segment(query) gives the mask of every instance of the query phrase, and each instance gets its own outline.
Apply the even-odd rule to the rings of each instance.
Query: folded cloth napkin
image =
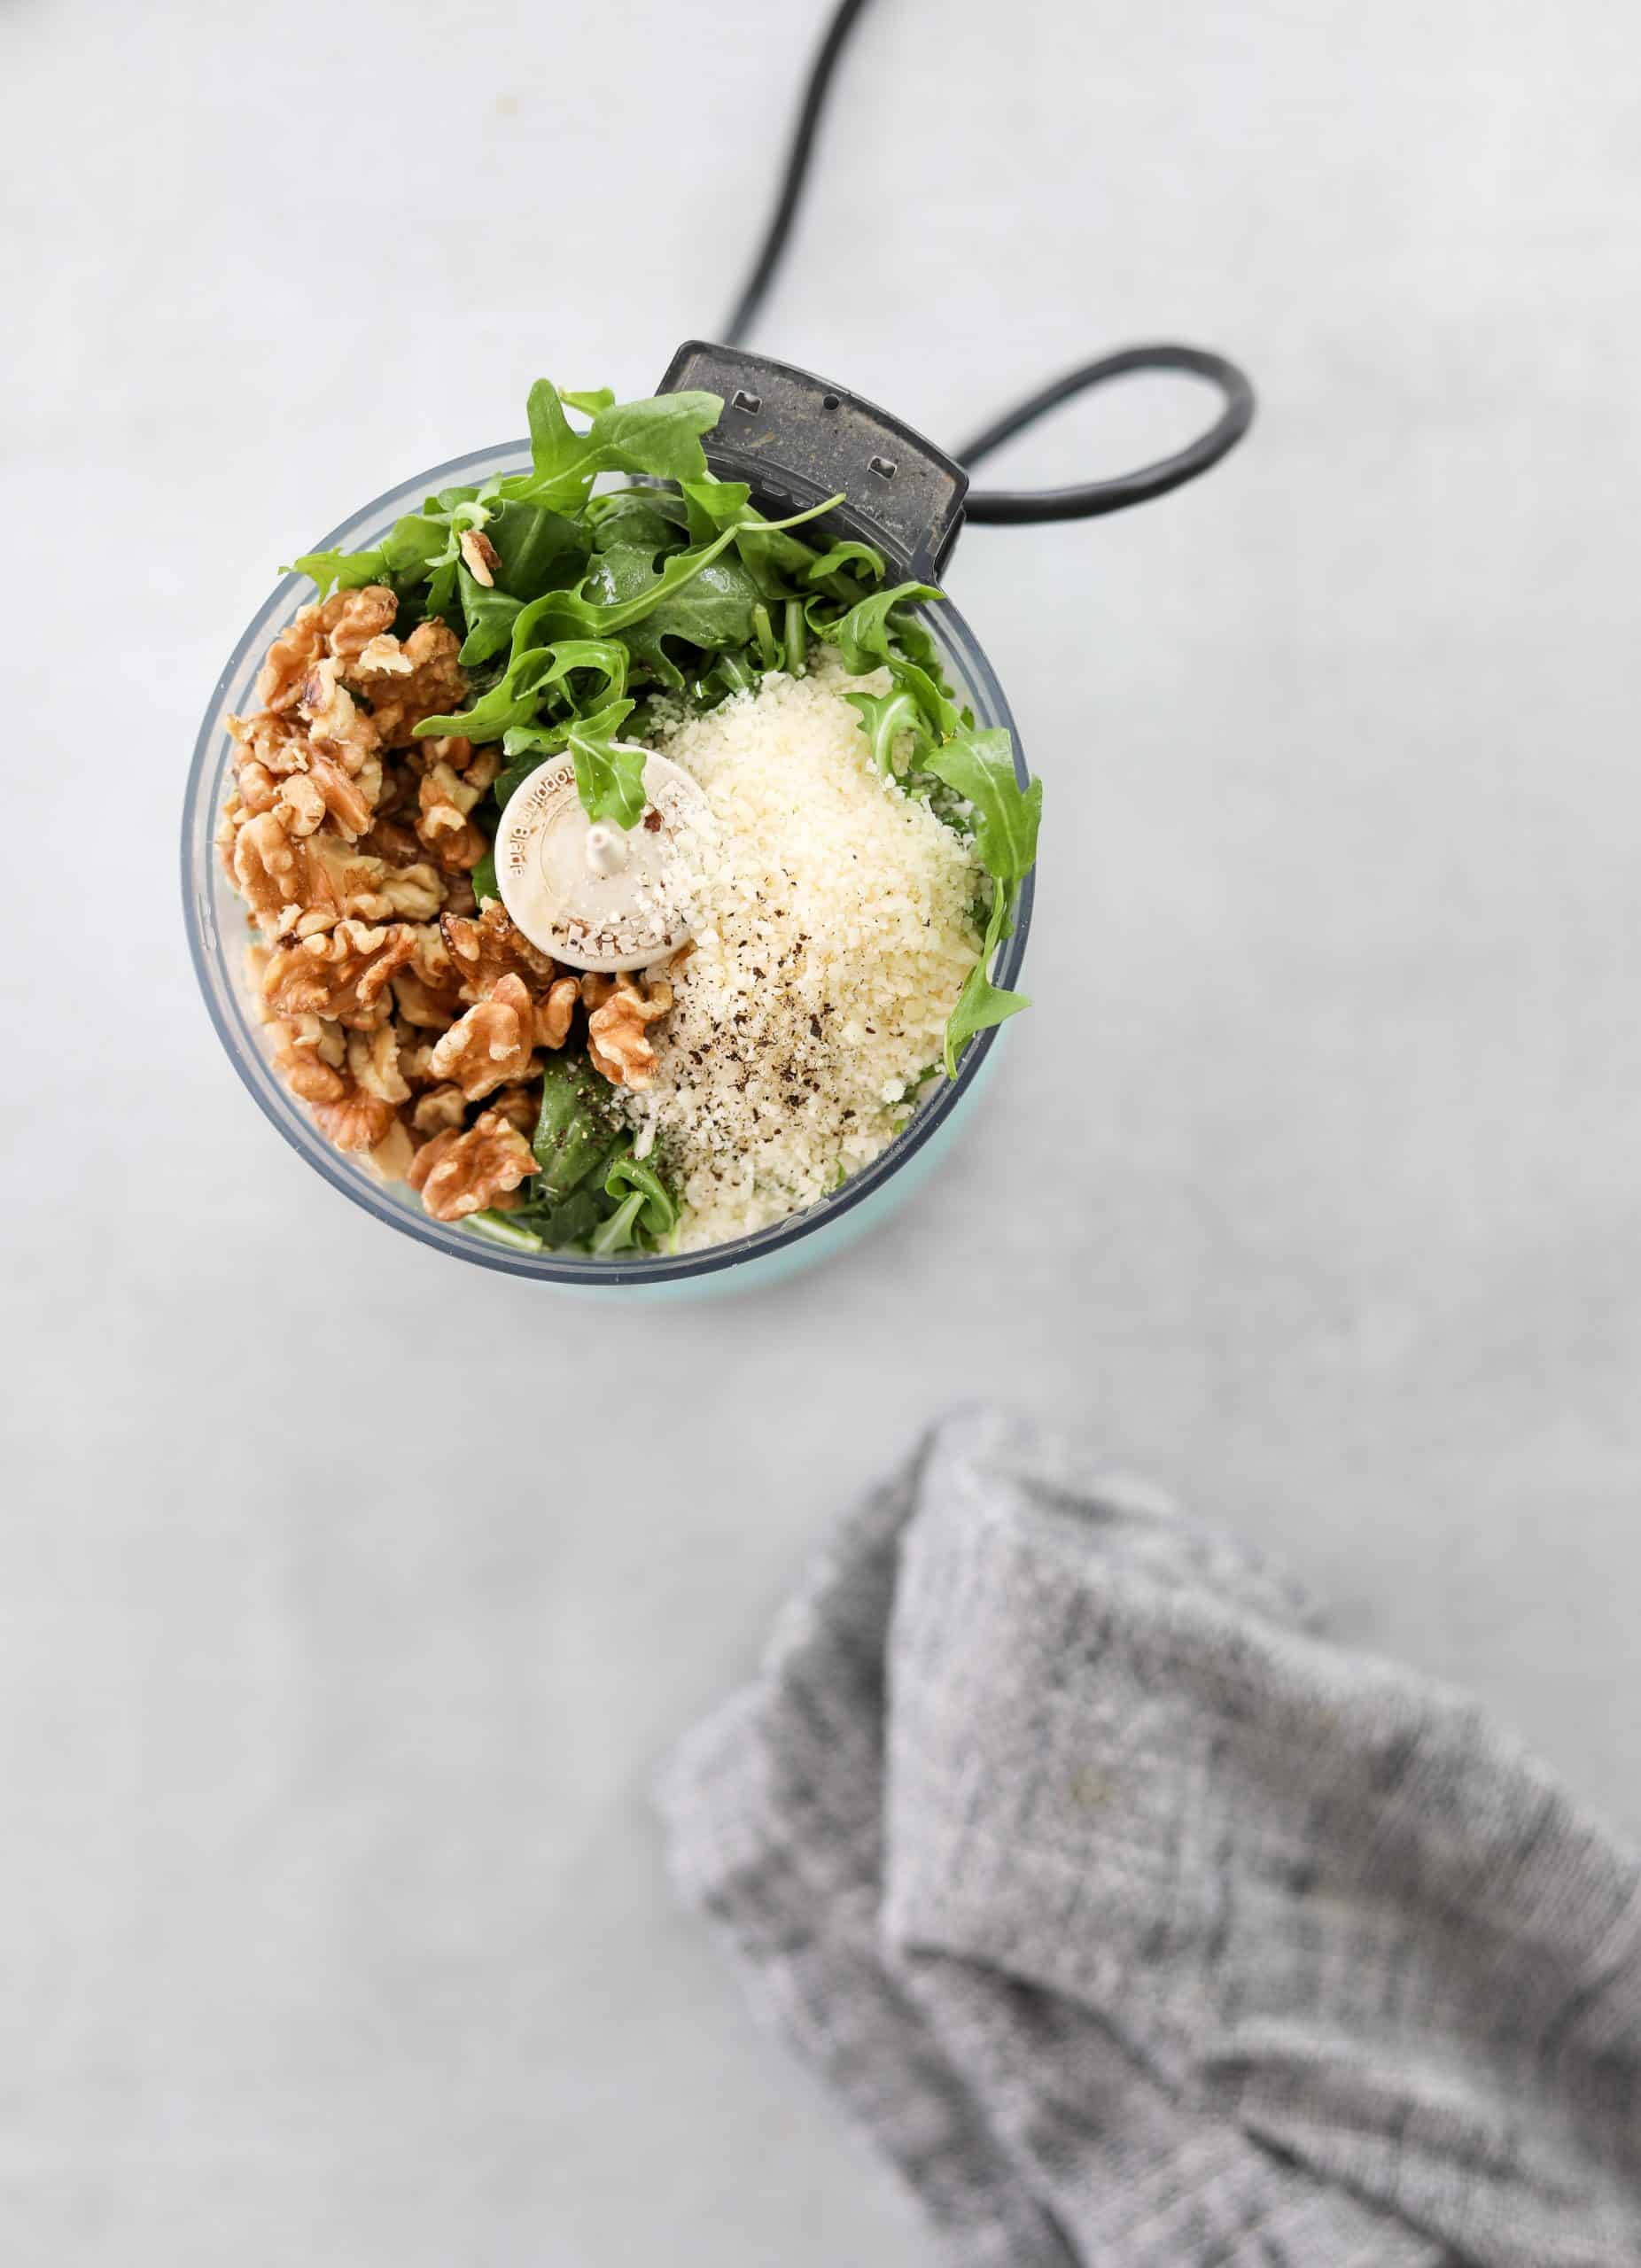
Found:
[[[921,2194],[953,2262],[973,2268],[1630,2268],[1641,2262],[1641,1868],[1467,1700],[1408,1672],[1325,1642],[1298,1592],[1248,1550],[1106,1479],[1077,1453],[993,1414],[953,1418],[843,1528],[778,1622],[758,1678],[684,1742],[662,1786],[675,1881],[720,1926],[754,2000],[825,2077]]]

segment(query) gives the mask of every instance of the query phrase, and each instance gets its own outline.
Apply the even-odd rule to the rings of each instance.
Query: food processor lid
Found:
[[[658,394],[698,389],[719,395],[726,405],[718,426],[703,439],[708,463],[718,478],[745,480],[759,501],[797,511],[844,493],[833,519],[883,551],[905,579],[937,582],[961,528],[969,476],[957,461],[900,419],[838,384],[763,355],[696,339],[680,346],[657,390]]]
[[[494,846],[496,881],[508,914],[531,942],[557,962],[585,971],[611,973],[646,967],[668,958],[689,940],[692,928],[690,879],[712,823],[704,794],[691,775],[665,756],[646,752],[643,775],[645,810],[630,828],[588,818],[579,798],[573,757],[567,751],[545,761],[514,791],[502,815]]]

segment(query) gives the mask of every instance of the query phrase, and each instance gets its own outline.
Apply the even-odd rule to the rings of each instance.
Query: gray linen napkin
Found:
[[[683,1743],[661,1790],[677,1884],[720,1926],[758,2005],[812,2061],[921,2194],[954,2264],[991,2268],[1634,2268],[1641,2260],[1641,1870],[1528,1759],[1453,1691],[1320,1639],[1302,1598],[1248,1551],[1108,1480],[1076,1452],[993,1414],[953,1418],[842,1529],[779,1620],[758,1678]]]

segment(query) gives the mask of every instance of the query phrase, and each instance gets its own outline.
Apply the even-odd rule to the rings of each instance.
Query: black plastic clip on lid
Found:
[[[761,502],[775,502],[785,511],[803,509],[843,491],[847,500],[836,515],[886,553],[907,579],[937,582],[961,526],[969,477],[958,462],[899,419],[862,397],[801,369],[744,350],[693,339],[680,346],[657,391],[659,394],[700,389],[720,396],[726,405],[719,426],[703,440],[709,464],[718,478],[745,480]]]

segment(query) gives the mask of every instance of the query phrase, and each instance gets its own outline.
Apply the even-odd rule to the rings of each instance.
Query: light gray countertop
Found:
[[[672,1735],[748,1665],[769,1610],[830,1513],[948,1402],[992,1391],[1067,1422],[1287,1557],[1357,1636],[1477,1688],[1587,1795],[1635,1828],[1641,1557],[1641,928],[1637,526],[1641,521],[1641,73],[1627,14],[1604,0],[1536,0],[1512,12],[883,0],[849,64],[800,240],[758,343],[858,386],[949,441],[1046,373],[1107,345],[1171,333],[1245,358],[1264,405],[1253,443],[1202,487],[1126,520],[966,537],[950,583],[1005,680],[1048,798],[1028,1018],[962,1148],[873,1243],[782,1290],[683,1310],[587,1305],[441,1262],[345,1206],[260,1121],[211,1037],[186,964],[173,873],[176,806],[198,711],[275,568],[355,503],[424,463],[517,431],[530,377],[647,391],[681,337],[713,327],[757,230],[814,6],[327,7],[121,9],[14,7],[0,25],[12,361],[0,431],[8,541],[6,1511],[1,1526],[0,2253],[28,2268],[587,2268],[926,2264],[913,2211],[809,2082],[752,2030],[708,1946],[669,1904],[644,1789]],[[1204,398],[1182,381],[1081,407],[1015,449],[1021,478],[1116,468],[1189,431]]]

